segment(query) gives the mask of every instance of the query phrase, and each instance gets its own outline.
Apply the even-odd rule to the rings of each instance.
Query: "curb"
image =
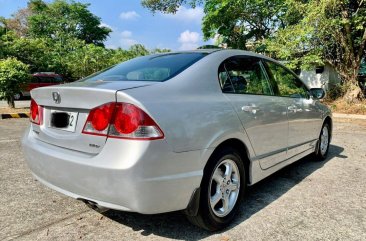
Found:
[[[30,116],[30,114],[28,113],[12,113],[10,114],[0,114],[0,119],[4,119],[19,118],[29,118]]]

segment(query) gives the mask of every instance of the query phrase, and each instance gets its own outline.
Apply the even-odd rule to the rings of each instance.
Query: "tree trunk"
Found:
[[[8,106],[11,108],[15,108],[15,106],[14,97],[8,97],[7,100]]]
[[[364,97],[363,91],[362,90],[358,84],[353,82],[351,83],[345,83],[349,86],[347,86],[347,90],[343,98],[347,103],[356,103],[363,99]]]

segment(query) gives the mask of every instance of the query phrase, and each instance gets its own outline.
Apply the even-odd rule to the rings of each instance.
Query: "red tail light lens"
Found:
[[[108,131],[109,124],[110,122],[115,109],[115,103],[109,103],[95,108],[91,110],[88,117],[83,130],[83,133],[89,134],[100,135],[107,135]]]
[[[43,118],[43,107],[39,106],[33,99],[31,99],[30,110],[30,121],[35,124],[40,125],[42,124]]]
[[[91,110],[83,130],[83,133],[88,134],[107,136],[111,138],[134,139],[145,140],[162,139],[164,135],[160,128],[152,118],[142,110],[134,105],[126,103],[109,103],[95,108]]]

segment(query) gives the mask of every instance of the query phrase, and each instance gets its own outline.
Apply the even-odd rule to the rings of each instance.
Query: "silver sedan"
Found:
[[[141,57],[116,65],[74,83],[35,89],[31,93],[31,124],[22,141],[25,156],[30,169],[38,180],[52,189],[95,206],[149,214],[183,210],[191,222],[208,230],[222,229],[230,223],[234,217],[247,186],[252,185],[282,168],[311,153],[315,159],[322,160],[327,156],[332,130],[332,118],[330,110],[318,100],[324,97],[323,89],[309,89],[293,72],[274,60],[254,53],[237,50],[198,50],[194,51],[168,53]]]

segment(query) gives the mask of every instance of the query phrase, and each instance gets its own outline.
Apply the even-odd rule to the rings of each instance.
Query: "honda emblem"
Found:
[[[61,103],[61,97],[59,93],[60,92],[52,92],[52,96],[55,103],[57,104]]]

